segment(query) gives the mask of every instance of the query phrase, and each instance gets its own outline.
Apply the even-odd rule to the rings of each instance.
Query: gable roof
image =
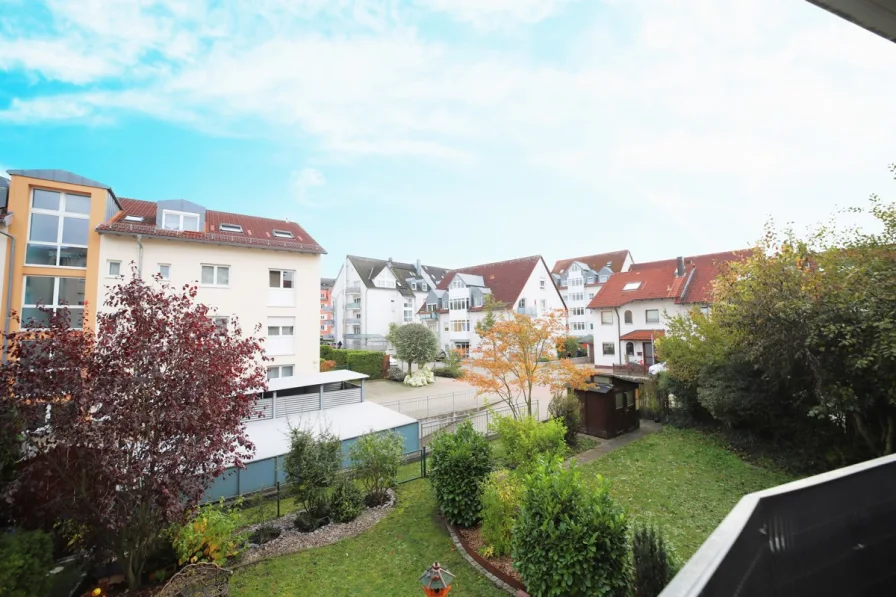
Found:
[[[438,289],[446,290],[456,274],[472,274],[481,277],[485,286],[491,290],[491,294],[498,301],[507,305],[512,305],[516,302],[535,267],[540,263],[544,263],[543,258],[539,255],[461,268],[449,272],[438,286]]]
[[[620,272],[626,258],[630,253],[628,249],[599,254],[558,260],[555,264],[551,272],[557,274],[564,273],[573,262],[580,262],[585,264],[591,269],[598,271],[609,263],[614,272]]]
[[[376,288],[374,280],[384,268],[388,267],[397,280],[404,283],[398,287],[399,291],[408,289],[408,280],[420,278],[415,264],[392,261],[390,266],[389,260],[385,260],[358,256],[348,255],[348,259],[352,264],[367,288]],[[449,270],[443,268],[421,264],[421,269],[432,279],[435,284],[439,284]]]
[[[257,247],[305,253],[322,254],[326,252],[301,226],[294,222],[209,210],[205,211],[205,230],[199,232],[161,229],[156,226],[157,203],[153,202],[127,198],[120,198],[122,209],[109,221],[97,227],[97,232],[161,237],[193,242],[224,245]],[[243,233],[233,233],[220,230],[220,224],[235,224],[242,227]],[[282,230],[292,233],[293,238],[282,238],[274,236],[273,230]],[[139,216],[143,218],[143,222],[130,222],[123,220],[127,216]]]
[[[677,258],[631,265],[630,271],[613,274],[589,304],[588,308],[606,308],[619,307],[634,301],[657,299],[670,299],[679,304],[711,302],[713,283],[727,262],[746,260],[752,249],[684,257],[684,276],[676,276]],[[625,285],[637,282],[641,284],[636,289],[624,291]]]

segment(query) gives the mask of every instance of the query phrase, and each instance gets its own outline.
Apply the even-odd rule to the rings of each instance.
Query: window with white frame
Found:
[[[409,298],[405,298],[404,302],[403,317],[403,321],[406,323],[412,322],[413,318],[413,313],[414,303],[413,299]]]
[[[229,286],[229,266],[219,265],[201,265],[201,285],[206,286]]]
[[[605,356],[611,355],[615,355],[615,343],[602,343],[602,354]]]
[[[606,283],[609,277],[608,275],[600,275],[598,279],[599,281],[599,283]]]
[[[428,291],[428,287],[427,283],[423,282],[421,284],[421,290],[424,291]]]
[[[540,302],[540,307],[542,310],[546,310],[547,306],[546,305],[546,299],[541,299]]]
[[[469,308],[469,298],[460,298],[458,299],[449,299],[449,310],[465,310]]]
[[[578,301],[584,300],[584,293],[582,292],[577,292],[575,293],[570,293],[569,296],[569,300],[573,302]]]
[[[268,336],[294,336],[294,325],[268,325],[267,332]]]
[[[659,315],[659,309],[646,309],[645,312],[645,319],[646,323],[659,323],[660,320]]]
[[[326,327],[325,325],[321,325],[320,327],[321,331],[325,331]]]
[[[633,322],[633,316],[631,311],[627,309],[624,313],[624,323],[628,324],[632,324]]]
[[[321,320],[325,320],[326,318],[327,317],[323,314],[321,314],[320,317]]]
[[[90,196],[37,189],[33,189],[29,224],[28,239],[25,254],[25,265],[87,268],[87,249],[90,226]]]
[[[587,297],[589,300],[594,298],[595,294],[596,293],[590,292],[592,293],[588,293]]]
[[[476,307],[482,307],[484,303],[484,297],[482,296],[475,296],[473,300],[473,306]]]
[[[587,279],[587,283],[589,284],[593,284],[595,282],[595,278],[593,276],[589,276]]]
[[[64,305],[68,306],[71,320],[70,324],[72,328],[79,329],[83,326],[83,319],[85,299],[85,278],[65,278],[42,276],[25,276],[23,304],[21,319],[25,326],[31,320],[31,327],[48,327],[51,313],[42,311],[37,307],[39,305],[54,313]]]
[[[235,233],[242,233],[243,229],[241,225],[235,224],[223,223],[219,225],[219,230],[221,231]]]
[[[569,298],[569,295],[567,294],[563,294],[562,297],[564,301],[564,302],[568,302]]]
[[[470,320],[452,320],[450,323],[451,331],[456,332],[462,332],[470,330]]]
[[[546,288],[546,281],[543,279],[541,279],[540,282],[540,289],[542,289],[542,290]]]
[[[624,291],[631,291],[639,289],[641,285],[641,281],[635,281],[633,282],[629,282],[624,285],[623,290]]]
[[[396,288],[395,281],[391,279],[381,278],[377,278],[375,281],[375,286],[383,288]]]
[[[465,284],[464,283],[460,278],[456,276],[452,281],[449,286],[449,288],[458,289],[465,288]]]
[[[601,323],[605,325],[613,325],[613,311],[601,311]]]
[[[585,311],[585,307],[572,307],[574,308],[570,308],[569,312],[570,316],[583,316]]]
[[[168,230],[191,231],[199,231],[199,223],[200,219],[199,214],[195,213],[170,210],[163,210],[162,221],[162,228]]]
[[[417,282],[415,281],[411,281],[410,283],[411,289],[416,291],[417,289]]]
[[[571,329],[574,331],[583,331],[586,329],[585,326],[585,322],[573,322],[569,325],[571,325]]]
[[[283,230],[274,229],[272,232],[273,236],[278,237],[276,238],[291,239],[295,237],[291,232]]]
[[[267,368],[267,379],[273,379],[293,377],[294,373],[294,365],[279,365],[277,366],[271,366]]]
[[[121,275],[121,262],[117,261],[109,260],[107,263],[107,277],[117,277]]]
[[[273,288],[294,289],[294,280],[295,272],[287,270],[269,270],[269,287]],[[325,299],[326,295],[322,293],[321,295],[321,299]]]
[[[170,264],[158,264],[158,273],[163,280],[170,280],[171,266]]]

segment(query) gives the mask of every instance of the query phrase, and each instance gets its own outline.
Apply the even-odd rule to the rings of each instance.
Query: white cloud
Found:
[[[326,180],[322,172],[316,169],[308,167],[292,172],[290,176],[290,184],[291,190],[298,203],[311,208],[315,203],[311,195],[311,191],[316,188],[322,187],[326,184]]]
[[[516,26],[522,24],[532,24],[543,20],[560,10],[563,5],[567,4],[570,0],[417,0],[418,4],[424,6],[430,10],[446,13],[458,20],[469,23],[478,28],[504,28]]]

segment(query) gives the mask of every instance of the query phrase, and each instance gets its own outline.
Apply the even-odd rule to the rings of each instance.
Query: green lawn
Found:
[[[717,440],[695,431],[668,428],[620,448],[581,467],[586,483],[600,474],[611,480],[611,495],[628,509],[634,522],[653,522],[662,528],[683,562],[692,555],[744,494],[774,486],[792,480],[788,475],[748,464],[729,451]]]
[[[236,570],[231,583],[231,595],[239,597],[281,595],[301,597],[324,595],[417,596],[423,593],[416,579],[435,560],[457,575],[455,592],[466,597],[497,597],[505,595],[470,567],[455,550],[444,525],[435,518],[437,506],[428,480],[418,480],[398,486],[398,503],[390,514],[371,529],[356,537],[327,546],[276,558]]]

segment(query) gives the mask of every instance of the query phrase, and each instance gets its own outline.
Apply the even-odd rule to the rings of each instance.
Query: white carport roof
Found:
[[[318,372],[300,376],[272,379],[268,381],[268,391],[276,391],[285,389],[318,385],[347,381],[354,381],[368,378],[368,375],[348,370],[334,370],[336,371]]]

